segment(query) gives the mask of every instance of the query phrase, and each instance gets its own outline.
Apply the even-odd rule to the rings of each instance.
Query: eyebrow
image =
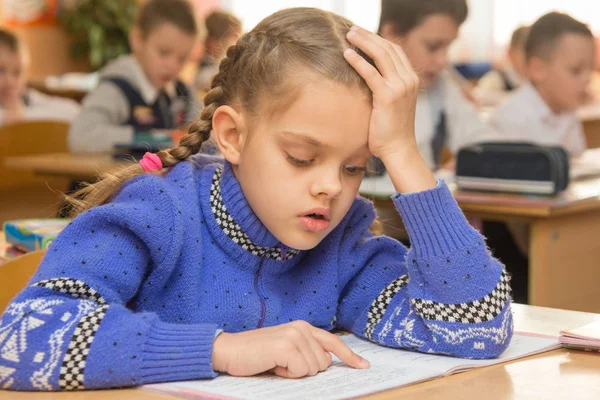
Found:
[[[285,136],[289,137],[293,137],[295,139],[299,139],[306,142],[311,145],[318,148],[324,147],[328,147],[328,146],[324,144],[310,136],[306,134],[296,132],[286,131],[280,132]]]
[[[294,139],[298,139],[304,141],[309,144],[317,148],[327,148],[330,146],[323,143],[314,138],[307,134],[297,132],[287,131],[282,131],[281,134],[287,137],[291,137]],[[368,142],[361,150],[369,150]]]

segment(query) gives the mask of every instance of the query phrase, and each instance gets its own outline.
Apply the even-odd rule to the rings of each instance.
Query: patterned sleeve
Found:
[[[143,285],[150,285],[149,274],[160,269],[167,277],[180,251],[175,240],[168,244],[165,239],[183,235],[182,226],[172,208],[172,200],[157,177],[141,179],[125,188],[112,202],[80,215],[52,243],[39,268],[28,285],[9,305],[0,318],[0,388],[15,390],[73,390],[133,386],[145,383],[216,376],[211,367],[212,344],[217,327],[207,324],[175,324],[162,322],[153,312],[134,312],[127,307]],[[157,234],[172,229],[172,235]]]
[[[373,237],[367,233],[355,233],[359,238],[346,237],[347,246],[343,252],[348,258],[342,258],[342,264],[351,263],[362,267],[358,272],[346,277],[338,314],[339,325],[364,338],[383,345],[468,358],[493,358],[501,354],[509,344],[512,334],[512,315],[510,311],[510,290],[509,279],[501,263],[492,257],[481,235],[470,227],[445,185],[441,183],[437,188],[424,192],[402,196],[397,194],[394,199],[409,234],[412,245],[410,250],[392,239],[385,237]],[[353,270],[347,266],[342,270]]]

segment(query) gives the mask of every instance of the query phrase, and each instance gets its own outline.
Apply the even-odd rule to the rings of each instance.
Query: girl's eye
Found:
[[[287,155],[287,160],[293,165],[301,167],[305,167],[310,165],[311,163],[312,165],[313,160],[303,160],[295,158],[288,154]]]
[[[349,175],[358,175],[362,174],[366,171],[366,167],[362,167],[354,165],[346,165],[344,167],[346,171]]]

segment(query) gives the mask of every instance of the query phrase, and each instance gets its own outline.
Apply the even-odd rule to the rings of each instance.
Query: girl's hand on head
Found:
[[[370,152],[383,161],[397,191],[401,193],[414,192],[430,189],[436,186],[436,180],[423,159],[417,146],[415,135],[415,116],[417,99],[419,88],[419,80],[403,50],[398,46],[362,28],[353,27],[346,36],[349,42],[359,48],[375,62],[377,69],[356,52],[351,49],[346,49],[344,55],[349,64],[363,77],[373,94],[373,109],[370,122],[368,139]]]
[[[370,123],[369,139],[369,147],[372,154],[380,158],[399,149],[408,149],[417,151],[414,130],[416,105],[419,86],[419,78],[412,68],[406,56],[401,48],[377,35],[358,27],[353,27],[347,34],[348,41],[359,48],[375,61],[377,69],[352,49],[347,49],[344,53],[345,58],[364,79],[372,91],[373,95],[373,110]]]
[[[324,330],[315,327],[304,321],[295,321],[287,324],[238,333],[222,333],[215,339],[212,359],[213,363],[213,369],[218,372],[225,372],[233,376],[251,376],[270,371],[279,376],[290,378],[300,378],[306,376],[313,376],[322,371],[326,370],[332,363],[332,353],[349,366],[360,369],[369,368],[369,363],[355,353],[337,336]]]

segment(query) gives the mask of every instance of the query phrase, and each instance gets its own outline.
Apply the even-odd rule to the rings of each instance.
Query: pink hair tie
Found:
[[[143,169],[147,172],[151,172],[161,170],[163,167],[161,159],[154,153],[146,152],[143,157],[139,162]]]

